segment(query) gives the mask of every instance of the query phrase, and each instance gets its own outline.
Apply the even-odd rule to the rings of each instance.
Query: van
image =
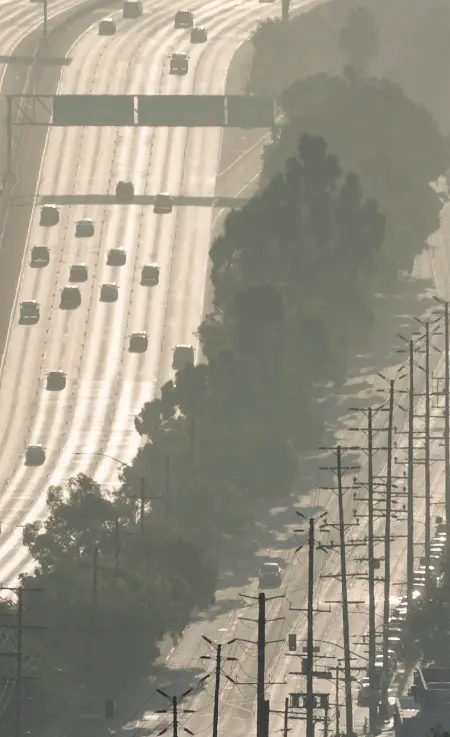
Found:
[[[175,371],[179,371],[185,368],[185,366],[189,364],[194,365],[195,356],[194,349],[192,345],[188,345],[178,344],[174,349],[173,354],[173,358],[172,367]]]

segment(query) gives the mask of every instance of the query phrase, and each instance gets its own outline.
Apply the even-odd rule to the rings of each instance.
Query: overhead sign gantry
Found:
[[[212,127],[269,128],[274,125],[275,106],[273,97],[247,95],[90,95],[6,95],[7,105],[7,173],[12,174],[12,129],[17,126],[52,126],[66,127],[70,126],[151,127]]]

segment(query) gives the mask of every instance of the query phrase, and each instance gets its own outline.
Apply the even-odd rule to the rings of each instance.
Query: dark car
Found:
[[[269,588],[276,587],[280,586],[282,579],[282,571],[280,567],[277,563],[273,562],[265,562],[262,566],[258,573],[259,587],[262,588]]]
[[[59,222],[59,211],[56,205],[52,204],[47,204],[42,207],[40,213],[40,225],[44,227],[51,227],[56,226]]]
[[[81,304],[81,293],[79,288],[73,285],[69,285],[64,287],[61,291],[60,306],[63,309],[74,309],[78,308]]]
[[[134,184],[130,181],[119,181],[116,186],[116,190],[115,195],[117,201],[123,203],[127,203],[132,201],[134,197]]]
[[[126,250],[119,248],[113,248],[108,250],[107,261],[107,265],[114,266],[122,266],[126,264]]]
[[[113,283],[101,284],[100,297],[100,301],[105,302],[116,302],[118,298],[118,288],[117,284]]]
[[[148,345],[148,334],[144,331],[142,332],[136,332],[131,334],[130,339],[129,348],[129,352],[134,353],[143,353],[147,351]]]
[[[154,212],[157,214],[166,214],[172,212],[173,205],[171,196],[167,193],[159,193],[155,196],[154,207]]]
[[[31,258],[30,263],[33,268],[41,268],[46,266],[49,264],[50,256],[49,248],[46,246],[40,245],[42,246],[33,246],[31,253]]]
[[[183,53],[173,53],[170,58],[169,73],[177,75],[184,75],[188,73],[188,67],[189,63],[187,55]]]
[[[93,221],[90,219],[83,219],[76,222],[75,227],[75,237],[79,238],[83,238],[92,237],[94,234],[94,230],[95,230]]]
[[[73,283],[79,283],[87,281],[88,277],[88,269],[86,264],[75,264],[70,267],[69,281]]]
[[[111,36],[115,35],[116,31],[116,24],[113,19],[113,18],[110,17],[100,20],[98,27],[98,35],[103,36]]]
[[[45,461],[45,451],[43,447],[39,445],[31,445],[27,447],[25,454],[25,465],[30,466],[38,466],[42,465]]]
[[[207,40],[207,32],[205,27],[201,27],[197,26],[197,27],[192,28],[190,37],[191,43],[205,43]]]
[[[160,267],[154,263],[143,265],[141,272],[141,285],[146,286],[155,286],[159,284]]]
[[[63,390],[66,386],[66,374],[62,371],[59,370],[55,371],[51,371],[47,374],[46,387],[47,391],[59,391]]]
[[[123,6],[123,18],[130,19],[139,17],[143,15],[143,4],[138,0],[126,0]]]
[[[20,313],[19,320],[20,324],[34,324],[38,322],[40,318],[40,308],[39,303],[35,300],[29,300],[21,302],[20,307]]]
[[[179,29],[184,28],[192,28],[194,24],[194,17],[192,12],[187,10],[181,10],[177,12],[176,11],[174,19],[174,24],[175,28]]]

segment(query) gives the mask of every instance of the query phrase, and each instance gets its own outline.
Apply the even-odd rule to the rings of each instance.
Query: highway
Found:
[[[155,216],[150,208],[90,205],[89,194],[112,194],[119,178],[133,180],[137,194],[169,191],[174,195],[213,196],[220,152],[221,129],[53,129],[49,133],[38,185],[38,195],[60,197],[74,194],[86,196],[86,204],[62,206],[59,227],[47,229],[40,227],[37,207],[30,224],[17,301],[36,298],[42,311],[37,326],[19,326],[17,309],[12,321],[1,373],[0,400],[2,404],[0,478],[3,492],[0,498],[2,581],[12,580],[27,564],[27,554],[20,544],[22,524],[45,515],[45,488],[83,470],[103,483],[117,480],[116,462],[94,455],[104,453],[130,462],[140,443],[132,421],[144,402],[152,398],[160,385],[171,376],[172,347],[178,342],[192,342],[202,314],[212,219],[211,207],[177,207],[170,216]],[[70,50],[72,62],[62,73],[60,93],[222,93],[231,57],[259,19],[277,10],[271,5],[216,2],[191,4],[196,22],[207,26],[209,35],[207,44],[191,46],[188,33],[173,29],[173,14],[181,5],[147,4],[143,18],[125,22],[117,10],[118,32],[114,38],[98,37],[96,22]],[[89,279],[82,287],[82,306],[71,313],[58,308],[60,289],[67,283],[70,264],[82,261],[88,265]],[[161,268],[160,286],[151,290],[139,286],[140,267],[148,260],[157,260]],[[189,52],[190,72],[185,78],[168,76],[168,57],[173,50]],[[22,460],[25,447],[36,442],[46,447],[46,463],[40,468],[26,468]],[[149,350],[143,355],[128,354],[129,333],[146,328],[151,337]],[[44,269],[29,268],[30,247],[43,242],[51,249],[50,265]],[[62,393],[45,392],[44,382],[48,370],[66,370],[69,384]],[[88,240],[74,238],[74,221],[87,216],[95,221],[95,236]],[[116,304],[99,303],[100,284],[116,280],[121,294]],[[114,269],[106,265],[106,251],[113,246],[126,247],[127,265]],[[92,453],[83,459],[75,453]]]
[[[156,216],[150,207],[93,204],[89,196],[113,193],[118,179],[132,179],[138,195],[167,191],[176,196],[213,197],[220,161],[221,130],[214,129],[54,129],[48,135],[37,194],[49,197],[85,196],[85,204],[62,205],[60,225],[50,229],[40,228],[38,207],[30,224],[17,300],[37,299],[41,306],[41,321],[33,327],[19,326],[16,304],[0,377],[1,498],[0,578],[5,584],[32,565],[21,544],[22,524],[45,516],[45,496],[48,486],[81,471],[108,485],[116,481],[118,467],[113,460],[93,455],[103,453],[131,462],[140,442],[133,425],[134,416],[171,375],[172,347],[179,342],[193,342],[203,309],[213,213],[212,208],[180,206],[169,215]],[[231,56],[262,17],[279,13],[278,6],[227,0],[189,3],[197,23],[207,26],[210,37],[205,45],[191,46],[187,33],[173,30],[173,13],[184,5],[177,0],[168,10],[162,3],[146,3],[143,18],[123,22],[118,11],[118,33],[112,38],[98,38],[95,23],[70,50],[72,62],[62,73],[60,93],[223,93]],[[216,610],[199,617],[168,656],[168,690],[178,681],[181,692],[191,685],[201,655],[208,651],[201,640],[202,633],[214,640],[255,639],[256,628],[238,617],[254,617],[257,610],[243,606],[238,593],[257,594],[255,572],[244,571],[237,559],[223,575]],[[284,639],[291,630],[305,640],[305,613],[290,611],[290,607],[305,607],[306,571],[304,551],[295,556],[297,518],[292,508],[280,510],[273,518],[274,542],[266,552],[285,561],[284,597],[268,604],[267,618],[285,617],[267,625],[267,640]],[[241,683],[255,680],[256,652],[251,642],[233,644],[227,653],[240,659],[224,667],[240,684],[224,681],[221,696],[221,732],[240,737],[254,727],[254,688]],[[58,309],[60,289],[67,283],[70,264],[82,261],[88,265],[89,279],[82,287],[82,305],[72,312]],[[195,734],[210,733],[212,683],[185,701],[197,713],[182,720]],[[257,149],[223,177],[223,195],[238,196],[257,171],[259,153]],[[280,643],[267,647],[267,673],[272,682],[282,682],[298,667]],[[141,693],[134,694],[141,725],[160,731],[163,718],[152,711],[163,706],[145,683]],[[316,616],[316,641],[341,642],[340,609],[335,605],[332,612]],[[330,520],[337,521],[336,498],[314,492],[298,501],[297,509],[329,509]],[[281,709],[287,692],[304,689],[304,682],[291,676],[288,684],[275,683],[268,691],[274,709]],[[139,285],[140,267],[151,259],[162,266],[159,286],[151,291]],[[45,465],[27,470],[23,463],[24,448],[31,443],[42,443],[48,452]],[[185,51],[191,58],[187,77],[169,77],[168,58],[173,51]],[[326,600],[339,598],[339,581],[317,579],[317,607],[326,608]],[[43,242],[51,248],[50,265],[43,269],[29,268],[30,248]],[[145,355],[127,353],[130,332],[147,329],[151,344]],[[60,393],[45,392],[46,373],[57,368],[67,372],[68,386]],[[436,247],[431,258],[445,260],[435,266],[438,293],[447,297],[447,282],[438,281],[449,271],[444,248]],[[74,222],[84,216],[95,220],[95,236],[89,239],[74,239]],[[404,580],[405,542],[401,537],[394,544],[395,581]],[[127,265],[115,268],[106,265],[106,251],[115,245],[127,249]],[[112,304],[99,302],[100,285],[111,280],[119,284],[119,300]],[[338,557],[317,555],[317,573],[337,571]],[[17,25],[41,11],[27,3],[17,6]],[[366,584],[354,581],[350,598],[367,601]],[[352,615],[352,632],[365,630],[364,614]],[[357,709],[354,722],[360,727],[366,714]],[[345,501],[349,519],[354,503],[350,494]],[[436,465],[435,488],[440,491],[440,465]],[[282,726],[281,716],[272,716],[274,730]],[[19,39],[10,33],[7,54]],[[351,438],[351,445],[363,444],[363,434]],[[123,732],[129,735],[136,725],[134,719]],[[363,534],[364,520],[351,537]],[[399,410],[395,424],[405,425]],[[295,722],[295,731],[302,732],[302,722]],[[424,515],[419,501],[415,516]],[[337,650],[324,644],[323,653]]]

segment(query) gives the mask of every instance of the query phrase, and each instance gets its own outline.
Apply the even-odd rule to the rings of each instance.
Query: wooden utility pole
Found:
[[[407,591],[408,611],[411,611],[414,570],[414,340],[409,340],[409,386],[408,417],[408,466],[407,507]]]
[[[390,380],[388,427],[387,450],[386,500],[384,554],[385,558],[384,577],[383,623],[383,675],[381,687],[382,699],[382,703],[387,713],[388,702],[389,672],[390,667],[388,654],[389,648],[389,628],[390,606],[390,574],[391,562],[390,558],[391,542],[392,487],[392,468],[393,450],[394,420],[394,407],[395,385],[394,380]]]
[[[346,704],[346,726],[347,734],[353,736],[353,709],[351,687],[352,681],[349,624],[348,594],[347,583],[346,560],[345,524],[344,515],[342,473],[341,447],[337,446],[337,470],[338,492],[339,520],[340,554],[341,580],[342,611],[343,615],[343,633],[344,655],[345,690]]]

